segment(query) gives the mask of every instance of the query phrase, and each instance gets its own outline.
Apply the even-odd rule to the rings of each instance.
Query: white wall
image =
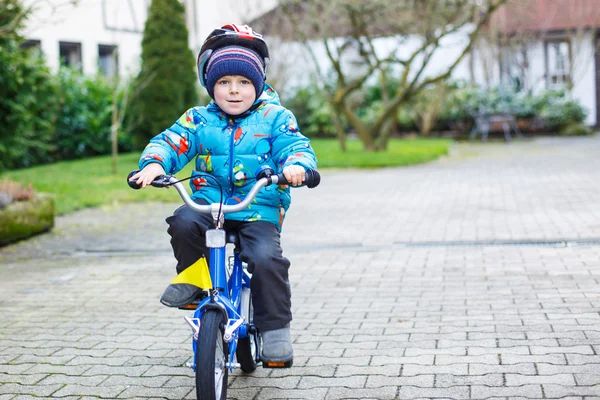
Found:
[[[592,32],[587,32],[579,38],[571,37],[572,65],[571,75],[572,73],[573,88],[570,95],[579,102],[587,111],[587,117],[585,123],[592,126],[596,124],[598,119],[596,101],[595,50],[594,37]],[[545,44],[543,40],[538,40],[528,45],[527,50],[529,65],[526,72],[528,80],[527,85],[530,90],[535,94],[547,89],[545,56]]]
[[[594,52],[595,50],[593,33],[587,33],[578,43],[574,38],[572,42],[574,87],[571,94],[588,112],[586,124],[595,125],[597,121],[595,62]],[[285,70],[282,74],[287,77],[283,89],[279,89],[280,94],[290,95],[298,88],[308,86],[314,78],[317,68],[313,60],[303,46],[296,43],[287,43],[272,47],[273,64],[278,64],[279,60],[285,60],[279,67]],[[452,75],[453,79],[471,82],[473,76],[476,84],[484,86],[495,85],[500,82],[499,50],[491,44],[484,43],[469,56],[465,57],[457,66]],[[434,76],[446,70],[451,63],[455,61],[466,44],[466,34],[470,28],[467,28],[443,40],[442,45],[425,70],[422,76]],[[544,45],[543,40],[528,44],[527,55],[529,66],[526,73],[528,80],[527,84],[534,94],[546,89],[545,75],[546,71]],[[401,44],[389,37],[374,40],[378,55],[383,56],[395,51],[400,57],[405,57],[417,48],[419,41],[413,38]],[[331,71],[331,66],[321,41],[311,44],[321,71]],[[347,72],[360,72],[346,60],[342,65]],[[271,43],[276,42],[273,38],[268,38]]]
[[[311,83],[317,70],[315,63],[304,46],[297,43],[284,43],[278,45],[275,38],[267,38],[271,46],[273,68],[281,68],[286,70],[280,74],[286,75],[285,90],[279,90],[288,93]],[[434,55],[423,72],[422,77],[433,77],[445,72],[450,65],[459,57],[466,45],[466,34],[471,28],[469,27],[459,33],[451,35],[442,40],[441,46]],[[421,46],[421,40],[414,37],[400,43],[397,38],[378,38],[373,41],[378,57],[384,58],[393,52],[399,59],[406,59]],[[321,71],[325,74],[332,69],[332,65],[327,55],[322,41],[314,41],[311,45]],[[361,75],[361,71],[357,70],[357,66],[351,64],[352,56],[345,53],[342,57],[342,68],[349,77]],[[469,58],[465,57],[454,70],[454,78],[469,80]],[[409,77],[412,78],[420,67],[422,57],[418,57],[413,61]]]
[[[598,120],[596,100],[596,77],[595,52],[595,47],[593,33],[590,32],[585,35],[579,44],[575,39],[572,48],[578,50],[578,54],[574,58],[573,62],[574,64],[573,73],[574,77],[573,81],[574,85],[572,92],[573,97],[579,100],[584,107],[588,110],[588,115],[586,123],[590,125],[595,125]]]
[[[147,8],[152,0],[80,0],[77,6],[66,0],[27,0],[26,4],[34,6],[34,11],[27,23],[24,36],[28,39],[41,41],[41,47],[51,69],[55,72],[59,67],[59,41],[81,43],[83,72],[87,74],[97,73],[98,45],[116,45],[119,49],[119,72],[121,76],[135,74],[139,69],[144,24],[147,17]],[[207,35],[215,28],[228,23],[241,23],[269,10],[276,4],[276,0],[247,1],[241,0],[182,0],[186,10],[186,21],[188,26],[190,47],[196,54]]]
[[[39,40],[49,66],[55,71],[59,68],[59,41],[82,43],[83,73],[93,74],[97,73],[98,45],[116,45],[119,49],[119,72],[121,76],[136,74],[140,63],[142,33],[150,0],[80,0],[78,7],[65,0],[26,0],[37,8],[29,20],[24,35],[27,39]],[[196,55],[207,35],[214,29],[228,23],[244,23],[268,11],[277,4],[277,0],[182,0],[186,9],[190,47]],[[307,85],[313,77],[315,69],[314,63],[299,45],[279,44],[272,38],[267,38],[271,48],[272,62],[269,76],[278,83],[277,89],[283,92]],[[575,73],[573,95],[588,111],[587,123],[593,126],[596,122],[596,88],[593,33],[587,33],[580,42],[573,42]],[[492,45],[475,51],[472,61],[467,57],[458,65],[453,74],[454,79],[471,80],[470,61],[476,82],[480,84],[490,84],[487,78],[499,82],[498,58]],[[467,30],[446,39],[425,71],[425,76],[437,74],[445,69],[458,55],[464,46]],[[528,49],[529,68],[527,72],[529,79],[529,84],[535,93],[545,88],[545,78],[544,43],[540,41],[530,45]],[[410,39],[401,45],[395,39],[383,38],[375,41],[379,55],[393,51],[402,56],[407,55],[418,46],[418,40]],[[327,70],[331,67],[322,45],[315,43],[315,51],[322,69]]]
[[[24,35],[27,39],[40,40],[42,50],[51,69],[55,71],[59,68],[59,41],[81,43],[82,49],[82,65],[84,73],[93,74],[97,72],[98,52],[98,45],[116,45],[119,49],[119,74],[124,75],[130,73],[134,73],[138,70],[143,26],[146,16],[145,0],[133,0],[134,9],[130,10],[127,2],[119,0],[82,0],[79,6],[74,6],[70,3],[54,8],[66,2],[58,0],[52,0],[43,2],[36,2],[35,10],[28,22]]]
[[[190,47],[196,52],[199,50],[204,40],[214,29],[230,23],[243,24],[268,11],[278,4],[278,0],[183,0],[185,5],[188,19],[188,26],[190,30]]]

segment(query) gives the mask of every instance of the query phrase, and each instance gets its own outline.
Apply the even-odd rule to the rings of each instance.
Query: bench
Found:
[[[487,141],[491,126],[497,124],[501,124],[506,142],[512,141],[511,130],[514,131],[519,138],[524,138],[516,122],[516,119],[513,113],[509,112],[491,112],[489,113],[482,110],[479,110],[472,114],[474,121],[474,125],[470,133],[469,139],[474,140],[478,134],[481,134],[482,142],[486,142]]]

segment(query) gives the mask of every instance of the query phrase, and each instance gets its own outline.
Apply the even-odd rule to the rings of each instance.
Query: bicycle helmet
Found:
[[[208,86],[207,66],[212,55],[216,52],[223,48],[235,46],[242,47],[252,51],[258,56],[262,64],[259,68],[262,80],[260,87],[257,87],[257,98],[259,97],[266,78],[267,69],[269,61],[269,49],[261,34],[253,31],[252,28],[246,25],[228,24],[212,31],[204,42],[199,53],[197,60],[198,74],[201,85],[206,88],[212,98],[212,87]]]

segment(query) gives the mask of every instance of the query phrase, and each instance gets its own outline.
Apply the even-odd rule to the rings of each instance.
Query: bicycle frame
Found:
[[[228,345],[229,361],[224,364],[231,372],[234,367],[248,368],[238,362],[234,362],[238,345],[238,339],[247,338],[257,334],[256,330],[252,330],[251,319],[250,276],[244,268],[239,256],[238,248],[234,249],[233,264],[229,278],[227,274],[226,234],[223,228],[225,214],[240,211],[248,207],[262,188],[272,184],[289,184],[283,174],[274,174],[270,168],[266,168],[258,174],[256,182],[242,201],[233,205],[218,203],[206,205],[198,204],[193,201],[182,183],[173,176],[161,175],[150,184],[156,187],[164,187],[173,186],[178,192],[184,203],[194,211],[211,214],[215,223],[215,229],[206,230],[206,246],[210,249],[209,260],[209,269],[212,286],[208,291],[209,295],[198,303],[192,317],[184,317],[186,321],[192,330],[193,336],[192,346],[193,350],[193,360],[186,364],[196,371],[196,362],[198,354],[197,344],[200,332],[200,326],[204,313],[208,310],[219,310],[227,321],[224,327],[223,340]],[[308,169],[303,183],[309,188],[316,187],[320,181],[320,176],[316,170]],[[249,356],[252,363],[256,363],[260,354],[260,342],[255,342],[256,354],[245,355],[242,364],[247,365]],[[138,171],[132,171],[127,178],[128,185],[134,189],[142,188],[140,184],[135,183],[129,179]]]
[[[209,268],[213,287],[210,291],[210,296],[201,301],[194,312],[193,318],[184,317],[192,329],[193,335],[192,347],[194,356],[189,366],[195,371],[196,367],[195,363],[197,347],[197,338],[203,313],[208,309],[218,309],[223,312],[227,319],[227,325],[225,329],[224,340],[228,342],[230,359],[227,365],[231,371],[235,367],[239,366],[234,360],[238,339],[248,337],[249,329],[249,323],[245,320],[241,309],[242,303],[242,290],[250,287],[250,277],[244,269],[239,256],[239,252],[235,251],[234,256],[233,268],[228,281],[226,271],[226,246],[216,248],[210,248],[210,261]]]
[[[184,317],[193,332],[192,348],[194,357],[188,365],[195,371],[196,365],[197,340],[200,329],[200,323],[203,313],[209,309],[219,309],[227,319],[223,340],[229,344],[229,361],[226,365],[231,370],[240,365],[234,362],[238,339],[248,337],[250,325],[243,315],[242,308],[242,294],[244,289],[250,289],[250,276],[244,269],[237,250],[234,250],[233,260],[233,267],[228,279],[227,274],[227,243],[225,239],[226,234],[222,227],[224,219],[224,213],[237,211],[246,207],[262,187],[272,183],[277,183],[277,175],[269,178],[264,178],[258,181],[247,196],[246,200],[236,205],[199,205],[191,199],[182,184],[172,177],[171,182],[187,205],[199,212],[211,212],[215,221],[216,229],[207,231],[207,237],[215,237],[206,241],[210,251],[209,266],[210,275],[213,287],[209,291],[209,295],[198,304],[192,318]]]

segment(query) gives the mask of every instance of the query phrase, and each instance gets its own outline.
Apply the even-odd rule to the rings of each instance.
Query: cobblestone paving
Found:
[[[314,190],[298,189],[282,236],[286,255],[292,260],[294,367],[286,370],[258,370],[250,376],[237,372],[230,376],[229,399],[600,399],[600,138],[549,138],[509,144],[456,144],[450,157],[427,165],[371,171],[323,171],[322,186]],[[0,250],[0,400],[33,399],[195,399],[193,373],[183,365],[191,356],[190,331],[182,319],[186,312],[164,308],[157,300],[175,271],[164,220],[178,204],[119,205],[83,211],[59,218],[53,232]]]

